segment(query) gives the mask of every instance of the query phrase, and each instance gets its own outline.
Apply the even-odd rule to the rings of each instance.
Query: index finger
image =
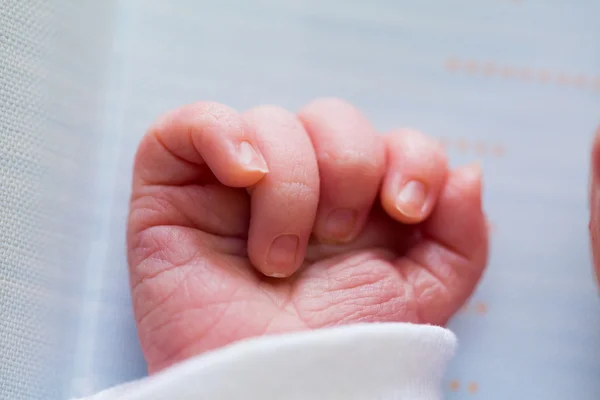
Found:
[[[143,184],[180,185],[199,179],[204,172],[213,175],[223,184],[232,187],[248,187],[258,182],[268,171],[267,165],[256,143],[254,132],[235,110],[221,104],[209,102],[199,102],[170,111],[154,123],[138,147],[134,168],[134,185]]]

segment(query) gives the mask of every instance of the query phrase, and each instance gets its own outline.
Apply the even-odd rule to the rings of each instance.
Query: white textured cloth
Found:
[[[393,323],[379,324],[361,324],[246,340],[185,361],[150,377],[111,388],[83,400],[200,400],[204,399],[311,400],[438,400],[442,398],[441,383],[447,364],[453,355],[456,347],[456,338],[450,330],[434,326]]]

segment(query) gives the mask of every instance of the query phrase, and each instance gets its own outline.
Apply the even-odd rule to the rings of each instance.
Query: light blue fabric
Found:
[[[49,292],[44,282],[48,272],[41,258],[41,241],[37,233],[41,216],[39,204],[40,197],[42,144],[40,130],[44,117],[40,114],[42,77],[39,66],[42,48],[47,38],[47,20],[49,8],[44,1],[36,0],[26,1],[8,0],[0,3],[0,399],[36,399],[43,389],[38,377],[44,362],[41,356],[47,345],[47,336],[40,318],[40,308]]]

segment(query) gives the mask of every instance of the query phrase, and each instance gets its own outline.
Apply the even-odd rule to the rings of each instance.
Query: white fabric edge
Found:
[[[373,323],[349,325],[302,332],[266,336],[240,341],[220,349],[194,357],[152,376],[110,388],[80,400],[160,400],[175,399],[182,400],[215,399],[315,399],[357,399],[387,399],[434,400],[441,399],[441,384],[448,362],[454,355],[457,343],[456,336],[448,329],[436,326],[401,323]]]

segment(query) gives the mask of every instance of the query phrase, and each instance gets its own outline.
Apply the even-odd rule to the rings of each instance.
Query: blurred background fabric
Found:
[[[42,296],[49,291],[44,282],[47,276],[44,261],[40,259],[41,242],[37,234],[41,213],[39,199],[43,140],[40,130],[44,118],[40,114],[43,77],[40,61],[43,44],[48,38],[49,8],[45,1],[1,1],[0,8],[0,398],[5,399],[25,399],[42,390],[43,383],[39,381],[43,360],[40,354],[46,349],[47,339],[39,318]]]
[[[259,104],[276,103],[293,111],[319,96],[339,96],[361,108],[381,132],[398,127],[414,127],[443,141],[454,166],[480,159],[484,173],[484,205],[491,221],[492,253],[485,279],[464,309],[451,321],[450,328],[458,334],[460,348],[444,382],[446,399],[487,399],[526,398],[596,400],[600,394],[600,306],[590,264],[587,231],[588,156],[592,135],[600,120],[600,2],[593,0],[424,0],[417,2],[405,0],[238,0],[169,2],[156,0],[0,0],[0,399],[61,399],[92,394],[104,388],[146,375],[130,304],[125,253],[125,224],[133,155],[146,127],[165,110],[199,100],[216,100],[242,110]]]
[[[112,25],[116,2],[24,0],[2,0],[0,4],[0,398],[13,400],[30,399],[65,399],[71,389],[82,322],[84,299],[89,298],[86,282],[91,234],[95,230],[94,217],[99,214],[93,195],[98,165],[97,150],[104,126],[105,85],[108,77],[106,70],[113,38]]]

